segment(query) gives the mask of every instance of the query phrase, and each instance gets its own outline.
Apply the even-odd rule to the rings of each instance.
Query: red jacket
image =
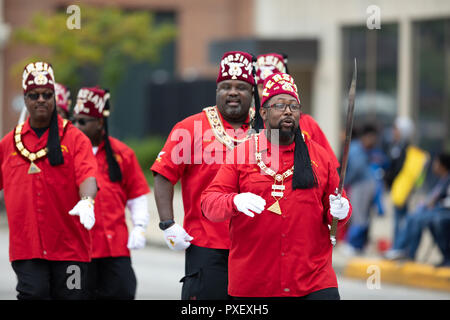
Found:
[[[302,113],[300,119],[300,126],[302,133],[312,140],[314,141],[324,148],[328,153],[332,162],[336,168],[339,168],[340,166],[339,162],[336,157],[325,135],[317,123],[314,118],[307,114]]]
[[[108,167],[104,145],[104,142],[101,143],[95,156],[98,164],[98,169],[97,179],[100,183],[102,187],[98,192],[95,201],[95,212],[96,222],[92,230],[93,253],[92,258],[98,258],[109,257],[130,256],[130,252],[127,247],[128,237],[128,230],[126,222],[125,209],[127,201],[146,194],[150,192],[147,182],[133,150],[117,139],[110,137],[110,141],[113,152],[122,172],[122,182],[112,182],[109,178]]]
[[[197,246],[220,249],[229,249],[230,242],[229,237],[229,224],[227,220],[220,223],[214,223],[205,218],[201,213],[200,204],[200,195],[214,177],[225,159],[227,151],[226,147],[216,139],[211,130],[210,124],[204,112],[201,112],[185,119],[175,125],[158,157],[152,166],[151,170],[165,177],[175,185],[181,179],[183,203],[185,213],[183,225],[184,229],[194,238],[191,243]],[[219,114],[225,130],[233,130],[232,126]],[[248,124],[244,124],[241,128],[242,137],[249,128]]]
[[[330,242],[328,225],[333,220],[329,210],[329,195],[334,193],[339,181],[336,169],[327,152],[320,145],[305,137],[311,159],[312,165],[318,180],[318,188],[292,190],[292,175],[286,179],[284,195],[279,202],[283,214],[279,215],[267,210],[275,201],[271,194],[274,179],[270,176],[261,174],[260,168],[256,165],[254,153],[254,139],[250,140],[236,148],[235,157],[245,155],[245,162],[241,164],[226,164],[221,167],[213,181],[203,193],[201,202],[204,215],[212,221],[222,221],[230,218],[230,229],[231,245],[229,259],[229,283],[228,292],[231,296],[260,297],[303,296],[315,291],[330,287],[337,287],[336,276],[332,267],[332,246]],[[260,196],[266,200],[266,210],[252,218],[236,210],[232,199],[237,193],[251,192]],[[282,173],[293,166],[295,143],[288,146],[279,146],[280,161],[278,173]],[[262,151],[263,159],[268,167],[267,159],[271,154],[271,145],[262,132],[258,137],[262,144],[266,143],[269,147]],[[338,225],[344,224],[350,218],[350,212],[346,219],[340,221]]]
[[[69,122],[63,131],[62,120],[58,115],[59,134],[63,136],[60,142],[65,164],[54,166],[50,166],[47,156],[34,162],[42,171],[34,174],[27,174],[31,162],[17,153],[14,141],[14,131],[7,134],[0,143],[0,189],[4,189],[4,195],[10,234],[10,261],[36,258],[50,260],[81,261],[86,262],[91,260],[91,240],[89,232],[81,224],[78,216],[71,216],[68,212],[79,202],[79,186],[87,177],[96,177],[97,166],[89,139]],[[31,128],[27,119],[22,130],[22,142],[30,152],[35,152],[45,147],[47,143],[48,130],[39,138]]]

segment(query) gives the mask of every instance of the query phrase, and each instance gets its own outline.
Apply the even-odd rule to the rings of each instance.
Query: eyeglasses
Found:
[[[95,119],[88,119],[84,118],[76,119],[74,118],[70,121],[75,125],[77,123],[78,123],[83,126],[87,124],[88,122],[97,121],[97,119],[93,118]]]
[[[28,93],[27,96],[29,99],[34,101],[38,100],[41,95],[45,99],[43,100],[48,100],[52,98],[54,94],[52,93],[54,92],[46,92],[42,93]]]
[[[292,112],[296,112],[300,110],[301,109],[301,105],[299,104],[289,104],[281,103],[277,103],[269,106],[269,108],[276,109],[274,110],[281,111],[285,111],[288,106]]]

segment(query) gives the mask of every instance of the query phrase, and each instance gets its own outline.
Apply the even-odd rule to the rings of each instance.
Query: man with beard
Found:
[[[257,87],[260,99],[262,99],[262,96],[264,81],[267,77],[275,73],[288,73],[287,60],[288,60],[287,55],[274,53],[269,53],[265,54],[262,54],[257,57],[256,72]],[[302,133],[312,140],[313,140],[323,147],[327,151],[335,166],[338,169],[340,165],[325,135],[320,127],[313,117],[303,112],[302,111],[299,125]]]
[[[200,203],[200,195],[213,178],[224,161],[226,153],[242,142],[247,140],[250,121],[249,112],[255,83],[252,56],[244,52],[232,51],[223,55],[217,80],[216,99],[216,106],[204,108],[202,112],[189,117],[176,124],[151,169],[155,175],[154,192],[160,220],[160,227],[164,232],[164,239],[171,250],[185,250],[185,277],[183,277],[182,299],[228,299],[227,290],[228,278],[227,269],[230,240],[228,226],[228,221],[214,223],[208,220],[201,214]],[[185,211],[183,227],[174,221],[173,206],[174,185],[181,180],[184,211]]]
[[[18,281],[17,288],[17,299],[87,299],[87,264],[91,258],[91,240],[89,231],[95,223],[94,208],[94,201],[97,191],[97,182],[95,178],[97,171],[97,166],[88,138],[70,123],[57,115],[55,99],[55,83],[53,70],[50,64],[43,62],[29,63],[25,68],[22,83],[26,107],[30,116],[0,141],[0,190],[4,189],[5,200],[10,236],[10,260]]]
[[[234,161],[230,160],[220,168],[213,181],[202,194],[201,203],[203,213],[209,220],[218,222],[230,220],[230,233],[231,243],[229,259],[229,295],[238,298],[262,298],[287,297],[305,299],[339,299],[336,276],[332,267],[332,246],[329,239],[329,225],[334,217],[338,218],[340,226],[350,218],[350,205],[344,194],[340,197],[334,194],[339,182],[337,172],[325,149],[299,131],[300,101],[294,81],[290,75],[278,73],[267,77],[264,86],[261,113],[266,129],[234,149]],[[245,160],[241,165],[235,160],[245,154]],[[279,131],[279,141],[273,138],[276,131]],[[274,152],[280,152],[277,158]]]

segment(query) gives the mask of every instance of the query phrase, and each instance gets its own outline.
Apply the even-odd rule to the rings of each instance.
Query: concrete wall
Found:
[[[254,25],[255,34],[261,38],[314,38],[319,40],[319,58],[313,77],[312,109],[311,113],[322,127],[335,151],[339,149],[340,111],[342,98],[342,92],[348,92],[347,84],[342,83],[341,67],[342,55],[342,40],[341,27],[345,25],[365,25],[370,13],[365,12],[369,6],[374,5],[380,7],[381,25],[385,22],[395,22],[399,24],[398,86],[398,113],[402,115],[412,115],[411,105],[412,77],[411,71],[412,55],[412,31],[411,22],[417,20],[446,17],[450,17],[450,1],[444,0],[425,1],[421,0],[346,0],[342,1],[328,0],[318,0],[314,1],[304,0],[255,0]]]

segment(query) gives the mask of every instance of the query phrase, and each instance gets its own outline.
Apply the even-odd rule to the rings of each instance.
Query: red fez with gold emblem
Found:
[[[264,83],[264,88],[262,94],[262,99],[261,104],[264,105],[264,103],[272,97],[281,94],[286,94],[290,95],[296,99],[300,105],[300,99],[298,93],[297,87],[294,82],[294,79],[289,74],[283,73],[274,73],[276,74],[269,75],[266,79]]]
[[[24,92],[24,94],[31,90],[35,88],[46,88],[50,89],[54,91],[54,86],[55,82],[54,73],[51,64],[44,62],[35,62],[33,63],[29,63],[24,69],[22,80],[22,85]]]
[[[92,117],[99,118],[108,117],[110,113],[109,108],[109,101],[110,95],[108,91],[101,88],[97,86],[97,87],[86,88],[81,88],[78,93],[77,100],[76,104],[74,108],[74,114],[84,114]]]
[[[67,112],[69,112],[70,105],[71,103],[70,96],[70,92],[66,87],[61,84],[57,83],[55,83],[55,94],[56,102],[57,106],[58,106]]]
[[[245,52],[235,51],[231,51],[224,54],[221,60],[219,74],[216,82],[218,83],[225,80],[239,80],[247,82],[254,86],[255,82],[252,72],[253,64],[253,58],[251,54]]]
[[[282,55],[275,53],[268,53],[270,54],[265,54],[257,56],[256,73],[257,84],[263,84],[265,79],[270,75],[276,73],[287,73],[285,59]]]

